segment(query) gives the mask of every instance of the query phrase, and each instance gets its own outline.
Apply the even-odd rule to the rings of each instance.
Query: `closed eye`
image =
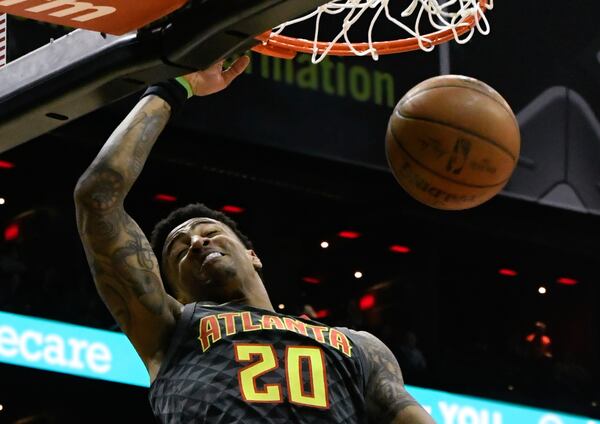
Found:
[[[188,249],[182,249],[176,253],[176,257],[177,259],[181,259],[184,255],[187,250]]]

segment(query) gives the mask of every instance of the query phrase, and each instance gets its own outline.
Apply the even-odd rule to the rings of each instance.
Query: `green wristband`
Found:
[[[181,76],[174,79],[178,82],[186,89],[187,93],[187,97],[188,99],[194,96],[193,90],[192,87],[188,81],[182,76]]]

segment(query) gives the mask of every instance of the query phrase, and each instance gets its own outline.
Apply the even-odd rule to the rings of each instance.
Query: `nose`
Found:
[[[198,235],[193,235],[191,241],[191,250],[196,251],[200,250],[208,245],[210,241],[210,239],[206,238],[204,238]]]

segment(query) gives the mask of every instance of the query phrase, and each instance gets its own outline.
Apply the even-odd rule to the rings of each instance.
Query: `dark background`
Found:
[[[301,313],[306,304],[321,312],[325,323],[369,330],[383,339],[397,355],[409,384],[600,417],[597,404],[600,400],[599,374],[598,257],[599,230],[597,174],[600,147],[594,122],[600,111],[598,53],[600,44],[595,22],[600,5],[586,0],[574,6],[553,0],[544,3],[501,1],[490,15],[492,35],[476,36],[467,46],[449,45],[451,72],[479,78],[497,89],[520,116],[524,156],[506,192],[477,209],[452,213],[433,210],[411,200],[394,181],[385,164],[383,142],[390,106],[324,91],[323,83],[302,88],[264,73],[260,57],[254,54],[252,71],[219,96],[194,99],[164,133],[125,206],[145,231],[176,207],[200,200],[215,209],[234,204],[245,210],[232,216],[252,239],[265,267],[265,281],[274,305],[283,304],[287,313]],[[0,169],[0,226],[20,225],[19,238],[0,242],[0,310],[119,331],[97,295],[76,233],[72,193],[77,180],[135,101],[132,97],[1,155],[0,159],[16,165],[11,169]],[[8,421],[43,413],[59,422],[152,420],[144,389],[1,365],[0,420]],[[432,53],[409,53],[373,61],[367,58],[332,59],[330,63],[393,75],[396,101],[415,83],[440,73],[440,49]],[[13,19],[9,21],[9,61],[64,33],[64,29]],[[550,111],[542,107],[524,117],[520,113],[552,86],[564,91]],[[427,362],[426,369],[415,368],[406,356],[403,341],[410,331]],[[551,343],[546,351],[525,341],[538,320],[546,324]],[[559,207],[547,206],[548,196],[561,183],[571,188],[578,201],[552,198]],[[357,305],[366,293],[375,295],[375,306],[364,311]],[[350,240],[337,235],[342,229],[360,232],[361,238]],[[388,248],[395,244],[411,247],[410,254],[393,253]],[[158,193],[173,195],[175,203],[155,200]],[[557,283],[561,276],[577,280],[576,286]],[[517,270],[515,278],[498,274],[502,268]],[[305,59],[296,59],[295,70],[306,69]],[[320,284],[305,283],[304,277],[318,278]],[[318,247],[322,240],[330,241],[328,250]],[[359,269],[365,275],[360,280],[352,275]],[[540,285],[547,289],[545,296],[538,293]]]

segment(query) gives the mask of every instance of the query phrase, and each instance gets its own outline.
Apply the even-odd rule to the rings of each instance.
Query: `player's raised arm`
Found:
[[[153,146],[171,116],[171,105],[178,100],[171,97],[168,89],[144,97],[110,137],[96,158],[80,179],[75,190],[75,198],[78,229],[97,288],[103,300],[146,364],[151,377],[156,375],[182,304],[166,293],[160,276],[159,265],[147,239],[137,224],[124,210],[124,199],[139,176]],[[228,86],[233,79],[242,73],[248,63],[248,58],[241,58],[229,70],[223,71],[221,62],[204,71],[184,77],[194,95],[205,95],[217,92]]]
[[[366,400],[369,423],[394,424],[436,424],[433,419],[414,399],[405,389],[402,374],[396,358],[386,345],[377,338],[369,333],[363,331],[355,333],[357,340],[367,356],[370,366],[370,370],[368,378]]]
[[[166,294],[160,276],[157,261],[144,234],[123,208],[124,199],[141,171],[152,146],[165,126],[170,116],[170,108],[164,100],[154,96],[147,96],[139,103],[112,135],[92,164],[80,178],[75,191],[75,198],[78,229],[99,294],[144,361],[150,373],[156,372],[153,362],[157,360],[175,323],[177,302]]]

